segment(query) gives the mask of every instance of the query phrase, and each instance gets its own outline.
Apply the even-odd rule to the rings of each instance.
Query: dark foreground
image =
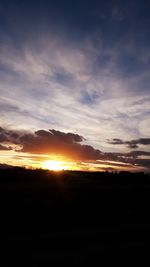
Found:
[[[127,266],[130,263],[134,265],[138,263],[143,264],[149,259],[150,241],[150,176],[142,174],[129,174],[125,173],[119,174],[97,173],[67,172],[56,173],[38,170],[34,171],[17,168],[12,170],[0,170],[0,198],[1,226],[0,231],[1,237],[0,241],[1,247],[0,266],[14,266],[19,264],[19,266],[76,266],[111,265],[115,264]]]

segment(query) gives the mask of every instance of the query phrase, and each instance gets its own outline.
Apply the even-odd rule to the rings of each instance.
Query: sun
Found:
[[[67,170],[69,167],[70,166],[67,166],[65,162],[58,161],[52,160],[47,160],[49,161],[45,161],[42,165],[43,168],[46,169],[52,170],[55,171]]]

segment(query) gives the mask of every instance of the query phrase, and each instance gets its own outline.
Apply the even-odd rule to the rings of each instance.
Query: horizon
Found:
[[[40,171],[58,174],[58,175],[62,173],[76,172],[77,173],[79,172],[84,173],[92,173],[113,174],[129,174],[133,175],[138,174],[150,175],[150,172],[139,171],[135,171],[121,170],[120,171],[116,170],[98,170],[91,170],[73,169],[61,169],[57,170],[53,169],[37,167],[22,166],[12,165],[4,164],[0,164],[0,171],[16,170],[33,171]]]

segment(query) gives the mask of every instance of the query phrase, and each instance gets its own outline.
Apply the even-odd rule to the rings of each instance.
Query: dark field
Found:
[[[19,168],[5,170],[0,170],[0,185],[1,237],[0,241],[1,245],[1,249],[0,266],[27,266],[91,266],[98,264],[99,266],[107,264],[111,266],[115,264],[127,266],[129,263],[136,264],[141,261],[142,265],[147,259],[149,262],[150,234],[150,176],[142,173],[136,174],[122,173],[118,174],[100,173],[91,173],[67,171],[57,173],[40,170],[26,170]]]

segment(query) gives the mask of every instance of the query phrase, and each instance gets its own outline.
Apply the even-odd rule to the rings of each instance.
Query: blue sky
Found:
[[[105,152],[120,153],[129,153],[130,149],[125,143],[115,144],[111,140],[117,138],[126,142],[150,137],[150,62],[150,18],[149,14],[150,6],[149,1],[55,1],[7,1],[0,1],[0,105],[1,127],[17,131],[22,130],[34,132],[40,129],[55,129],[66,133],[71,132],[86,137],[83,143]],[[139,144],[138,150],[150,151],[150,145]]]

